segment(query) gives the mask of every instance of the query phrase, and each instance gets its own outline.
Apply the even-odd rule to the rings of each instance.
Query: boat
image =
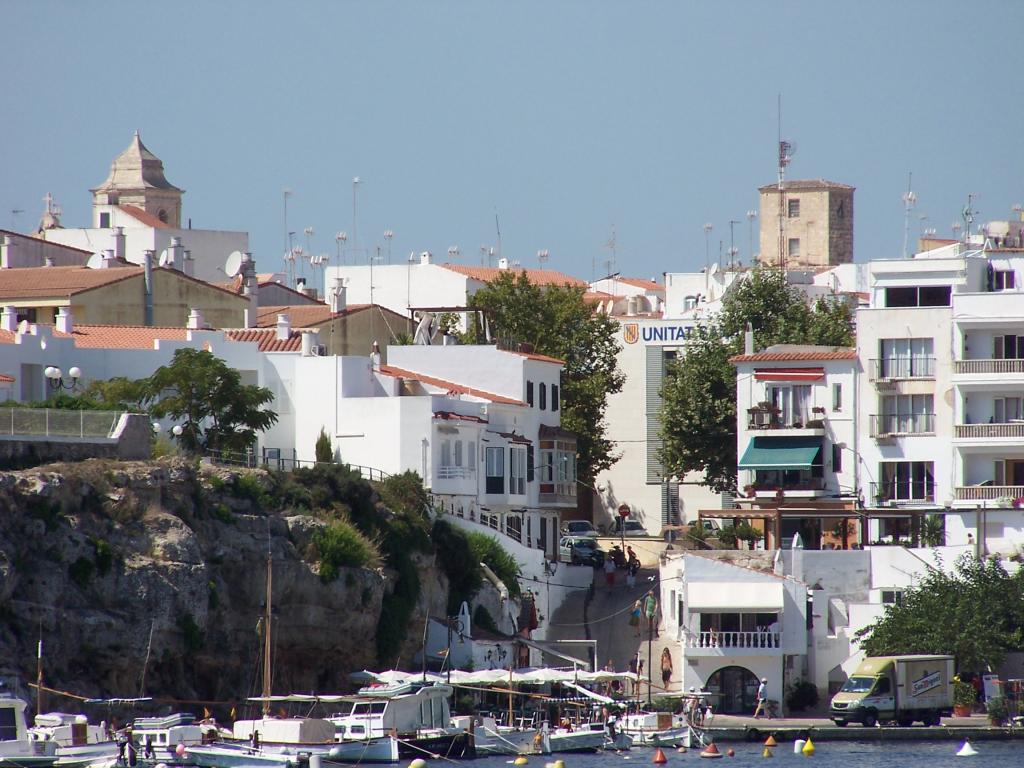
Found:
[[[137,758],[158,762],[179,762],[184,753],[190,748],[204,743],[205,734],[210,733],[210,727],[196,722],[193,715],[189,713],[175,713],[167,716],[135,718],[130,728],[126,728],[124,732],[125,739],[118,745],[118,757],[133,749]]]
[[[267,716],[260,719],[235,721],[231,741],[215,744],[210,747],[223,747],[233,750],[224,756],[239,758],[230,766],[223,766],[215,761],[209,764],[222,768],[251,764],[260,765],[254,761],[246,762],[238,752],[272,761],[299,762],[301,757],[315,755],[337,762],[392,763],[399,761],[398,739],[389,734],[377,737],[342,739],[338,727],[331,720],[322,718],[278,718]],[[215,751],[211,748],[205,753],[213,756]],[[189,754],[196,755],[194,748]]]
[[[692,738],[690,725],[684,716],[665,712],[635,712],[621,715],[616,723],[618,729],[632,738],[632,743],[637,746],[664,747],[690,747]]]
[[[551,752],[547,729],[542,727],[517,728],[500,724],[494,716],[487,714],[482,714],[475,716],[457,716],[452,719],[455,726],[472,732],[477,756],[500,755],[545,755]]]
[[[42,742],[53,742],[56,746],[57,763],[61,765],[73,764],[81,762],[92,763],[115,757],[118,751],[118,747],[111,731],[103,724],[90,724],[86,715],[58,712],[50,712],[35,715],[33,726],[28,729],[30,739]]]
[[[26,768],[49,768],[57,763],[57,743],[52,740],[33,738],[28,729],[25,716],[25,711],[28,705],[23,699],[0,694],[0,764],[10,764]]]

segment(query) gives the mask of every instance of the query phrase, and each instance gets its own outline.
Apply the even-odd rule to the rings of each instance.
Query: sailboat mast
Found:
[[[43,668],[42,663],[43,643],[40,629],[40,634],[37,649],[37,682],[36,689],[37,693],[36,714],[41,714],[43,705]]]
[[[269,716],[270,708],[271,682],[271,632],[272,568],[272,559],[271,554],[268,550],[265,610],[264,623],[264,654],[263,677],[263,717]]]

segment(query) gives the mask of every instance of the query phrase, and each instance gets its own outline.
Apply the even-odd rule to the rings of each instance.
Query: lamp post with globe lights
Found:
[[[75,390],[78,386],[82,373],[81,369],[77,366],[72,366],[68,371],[66,380],[62,370],[58,367],[53,366],[49,366],[43,370],[51,388],[56,391],[65,390],[71,391]]]

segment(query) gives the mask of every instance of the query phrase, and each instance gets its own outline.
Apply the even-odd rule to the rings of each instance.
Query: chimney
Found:
[[[372,371],[379,371],[381,363],[381,354],[379,344],[376,340],[372,343],[371,362]]]
[[[187,323],[187,328],[191,330],[202,330],[205,326],[204,318],[201,310],[196,308],[191,308]]]
[[[289,315],[285,313],[282,313],[277,315],[276,332],[276,340],[285,341],[290,338],[291,330],[291,325]]]
[[[73,334],[73,323],[71,311],[69,307],[59,307],[55,319],[55,328],[57,332],[68,334]]]
[[[636,296],[629,296],[627,299],[627,305],[626,316],[634,316],[637,314],[638,304],[638,300]]]
[[[103,256],[101,264],[101,268],[108,268],[112,267],[115,257],[115,253],[113,249],[107,249],[103,251]]]
[[[498,261],[498,269],[503,270],[507,270],[509,267],[509,260],[505,257],[501,257]]]
[[[43,267],[54,267],[54,261],[52,256],[48,255],[44,257],[44,262]]]
[[[194,276],[194,261],[190,250],[184,250],[183,265],[183,270],[184,274],[191,277]]]
[[[342,278],[333,278],[329,299],[330,303],[331,312],[336,314],[345,311],[347,307],[347,291]]]
[[[307,357],[314,356],[314,346],[318,340],[319,336],[319,329],[305,329],[301,331],[301,353],[303,357]]]
[[[184,250],[180,237],[175,236],[171,238],[170,244],[167,250],[168,254],[168,260],[167,267],[174,269],[183,269]]]
[[[15,239],[3,234],[0,238],[0,269],[14,268],[14,255],[16,244]]]
[[[425,251],[420,254],[420,265],[428,265],[433,263],[432,261],[433,257],[430,251]]]
[[[112,237],[113,241],[115,258],[123,261],[126,260],[126,238],[123,227],[118,226],[114,228]]]
[[[152,270],[154,254],[154,250],[144,250],[143,255],[144,277],[144,326],[153,326],[153,274]]]
[[[0,316],[0,330],[14,332],[17,328],[17,315],[16,308],[12,305],[5,305]]]
[[[258,283],[256,279],[251,253],[245,252],[242,258],[240,272],[242,279],[242,293],[248,300],[248,306],[244,311],[244,324],[246,328],[256,327],[256,320],[258,312]]]
[[[749,321],[746,326],[744,337],[744,355],[750,355],[754,354],[754,336],[752,328],[752,325]]]

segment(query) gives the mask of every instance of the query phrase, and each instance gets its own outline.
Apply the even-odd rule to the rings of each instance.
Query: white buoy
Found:
[[[795,739],[794,746],[793,750],[795,754],[802,754],[802,751],[805,744],[806,743],[804,739]]]
[[[425,768],[426,764],[426,760],[420,758],[416,758],[409,763],[409,768]]]
[[[978,754],[978,753],[972,746],[969,741],[970,740],[965,740],[961,748],[956,754],[956,756],[974,756]]]

